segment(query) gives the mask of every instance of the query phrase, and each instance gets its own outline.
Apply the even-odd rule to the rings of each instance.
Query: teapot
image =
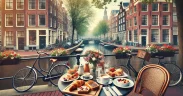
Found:
[[[79,75],[83,75],[84,73],[84,67],[81,63],[79,66],[78,73]]]

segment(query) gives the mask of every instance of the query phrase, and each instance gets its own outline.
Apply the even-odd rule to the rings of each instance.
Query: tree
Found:
[[[74,36],[74,32],[75,30],[79,32],[80,34],[81,30],[80,27],[84,27],[83,26],[86,28],[85,24],[87,25],[90,19],[93,15],[93,14],[92,10],[90,6],[90,2],[87,0],[65,0],[67,10],[68,10],[69,15],[71,19],[72,29],[72,33],[71,44],[73,44]]]
[[[95,36],[100,35],[102,35],[103,34],[105,38],[105,34],[108,33],[109,29],[109,26],[105,20],[101,20],[103,21],[100,21],[94,29],[94,34]]]
[[[178,36],[179,50],[178,62],[182,70],[183,68],[183,58],[182,60],[183,54],[183,42],[182,44],[183,40],[183,26],[182,28],[183,24],[183,10],[182,6],[183,4],[183,0],[164,0],[167,2],[171,2],[171,1],[175,2],[177,14],[178,28]],[[104,0],[100,1],[102,0],[91,0],[94,2],[92,2],[96,7],[101,8],[105,5],[110,2],[112,2],[112,0]],[[157,2],[157,0],[142,0],[142,2],[148,3]],[[95,3],[98,2],[102,3],[103,2],[103,5],[100,6]],[[115,0],[113,0],[113,1],[117,1]]]

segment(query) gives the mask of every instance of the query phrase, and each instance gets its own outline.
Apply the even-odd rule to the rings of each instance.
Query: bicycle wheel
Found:
[[[181,80],[182,78],[182,74],[181,70],[177,65],[173,64],[165,64],[161,65],[163,66],[167,69],[170,74],[170,82],[169,86],[174,86],[178,84]]]
[[[19,70],[13,77],[12,81],[13,85],[12,83],[14,89],[18,92],[25,92],[32,88],[34,85],[37,79],[37,74],[35,70],[31,68],[27,67],[24,68]]]
[[[57,86],[58,85],[58,81],[61,76],[66,73],[69,68],[70,67],[64,64],[58,64],[51,68],[50,72],[49,70],[49,75],[50,81],[53,85]]]

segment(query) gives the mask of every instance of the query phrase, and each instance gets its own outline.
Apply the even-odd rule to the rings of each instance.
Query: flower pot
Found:
[[[128,58],[128,55],[125,53],[119,53],[115,54],[116,59]]]
[[[21,59],[3,59],[5,60],[0,60],[0,65],[12,65],[19,64],[20,60]]]
[[[173,57],[175,53],[173,52],[159,51],[161,52],[158,52],[159,57],[160,56],[169,57]]]
[[[57,59],[57,61],[68,61],[69,59],[69,57],[53,57],[53,59]]]

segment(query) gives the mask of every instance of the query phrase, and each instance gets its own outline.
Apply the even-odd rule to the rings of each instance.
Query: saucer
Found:
[[[110,78],[109,82],[104,84],[105,83],[103,83],[98,79],[96,79],[97,82],[102,85],[108,85],[112,84],[113,80],[111,79]]]
[[[84,78],[83,75],[80,77],[82,80],[88,80],[93,79],[93,76],[91,74],[89,78]]]
[[[134,82],[132,80],[125,78],[125,79],[129,80],[129,83],[131,83],[127,86],[120,86],[117,81],[117,78],[113,80],[113,84],[118,87],[123,88],[130,88],[134,86]]]

